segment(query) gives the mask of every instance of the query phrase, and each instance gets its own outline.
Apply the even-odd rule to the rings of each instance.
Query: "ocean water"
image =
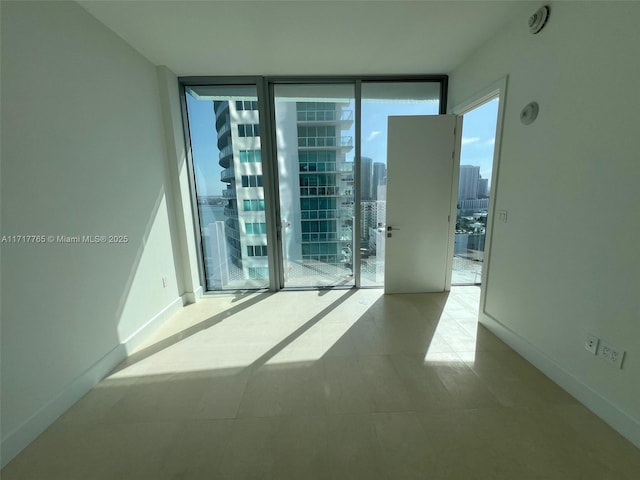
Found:
[[[201,224],[206,230],[206,226],[217,221],[225,221],[224,212],[224,205],[216,205],[200,204],[199,208]]]

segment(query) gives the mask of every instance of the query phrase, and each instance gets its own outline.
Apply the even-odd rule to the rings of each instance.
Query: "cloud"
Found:
[[[463,137],[461,142],[463,146],[464,145],[478,142],[480,139],[480,137]]]
[[[381,132],[379,131],[372,131],[367,138],[367,141],[371,141],[377,137],[377,136],[381,134]]]
[[[494,145],[495,143],[495,138],[494,138],[487,140],[485,143],[485,145]]]

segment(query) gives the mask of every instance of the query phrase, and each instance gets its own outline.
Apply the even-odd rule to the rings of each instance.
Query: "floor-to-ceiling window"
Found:
[[[278,84],[274,86],[275,106],[275,129],[277,153],[279,190],[279,209],[282,228],[282,249],[285,287],[354,285],[353,265],[354,219],[355,206],[354,189],[354,125],[355,95],[353,83],[341,84]]]
[[[387,147],[387,133],[388,117],[393,116],[422,115],[437,115],[440,111],[440,95],[439,84],[428,82],[375,82],[362,82],[361,92],[362,96],[361,107],[362,116],[361,139],[360,202],[360,251],[361,285],[366,286],[383,286],[385,265],[386,221]],[[420,209],[417,205],[415,221],[419,221]]]
[[[433,76],[407,79],[382,77],[322,79],[272,79],[261,77],[230,84],[229,78],[217,84],[215,80],[182,78],[186,133],[190,148],[190,163],[199,228],[198,232],[204,280],[208,291],[271,288],[382,286],[384,263],[384,244],[379,234],[384,223],[384,187],[386,179],[386,124],[389,115],[413,115],[442,113],[446,76]]]
[[[267,257],[267,243],[260,132],[260,122],[257,93],[255,87],[245,86],[202,86],[186,88],[186,101],[197,202],[205,277],[207,290],[262,288],[269,287],[269,271]]]

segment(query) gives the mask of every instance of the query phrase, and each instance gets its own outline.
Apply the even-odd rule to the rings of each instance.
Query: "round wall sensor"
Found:
[[[545,25],[549,17],[549,6],[543,6],[538,10],[529,18],[528,23],[531,34],[536,34],[540,32]]]
[[[520,114],[520,118],[521,122],[525,125],[529,125],[534,122],[538,115],[539,111],[539,106],[537,102],[531,102],[523,108]]]

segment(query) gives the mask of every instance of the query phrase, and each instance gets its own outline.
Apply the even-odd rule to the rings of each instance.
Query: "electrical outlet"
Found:
[[[606,343],[602,342],[599,354],[602,357],[618,367],[618,368],[622,368],[623,359],[624,359],[625,352],[618,348]]]
[[[167,276],[163,276],[162,278],[162,282],[163,288],[166,288],[168,285],[168,278]]]
[[[595,355],[597,354],[598,344],[599,344],[599,340],[596,336],[589,334],[585,342],[585,349]]]

